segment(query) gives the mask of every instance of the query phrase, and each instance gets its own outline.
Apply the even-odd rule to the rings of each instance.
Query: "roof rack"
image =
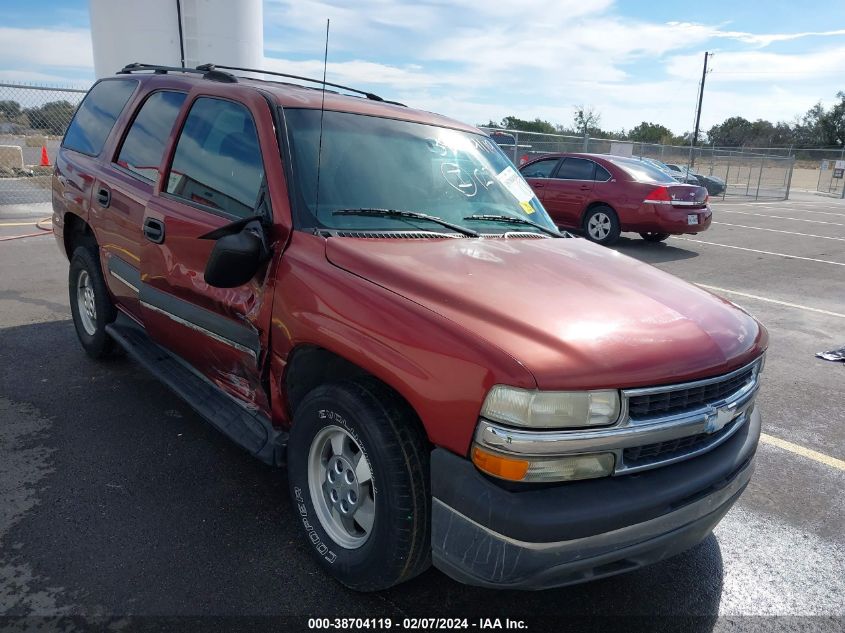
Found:
[[[148,64],[137,62],[125,65],[117,74],[130,74],[134,72],[151,71],[155,74],[165,74],[169,72],[179,72],[186,73],[201,74],[204,79],[226,83],[238,83],[237,76],[227,72],[216,70],[213,66],[209,68],[198,67],[196,68],[171,66]]]
[[[205,79],[227,83],[238,83],[238,76],[224,71],[231,70],[283,77],[316,84],[323,86],[329,86],[361,95],[370,100],[405,107],[405,105],[399,102],[387,100],[375,94],[339,84],[291,74],[265,70],[213,64],[209,63],[200,65],[195,68],[149,64],[137,62],[125,65],[117,74],[130,74],[134,72],[151,71],[155,74],[165,74],[172,72],[199,74]]]
[[[343,85],[325,81],[320,79],[316,79],[280,72],[249,68],[213,64],[210,63],[197,66],[197,70],[202,71],[213,72],[217,69],[233,70],[237,71],[257,73],[274,76],[289,78],[325,86],[329,86],[362,95],[367,99],[405,107],[405,104],[394,101],[390,101],[383,98],[378,95]]]

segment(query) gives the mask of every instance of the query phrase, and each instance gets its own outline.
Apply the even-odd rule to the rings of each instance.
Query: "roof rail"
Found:
[[[244,72],[249,72],[282,77],[289,78],[325,86],[329,86],[362,95],[367,99],[405,107],[405,104],[394,101],[386,100],[378,95],[339,84],[329,82],[319,79],[315,79],[291,74],[259,69],[212,64],[208,63],[196,67],[196,71],[214,72],[218,69],[232,70]]]
[[[130,74],[134,72],[151,71],[155,74],[165,74],[169,72],[179,72],[186,73],[201,74],[204,79],[226,83],[236,83],[238,80],[236,76],[230,73],[209,68],[197,68],[170,66],[140,63],[140,62],[125,65],[117,74]]]

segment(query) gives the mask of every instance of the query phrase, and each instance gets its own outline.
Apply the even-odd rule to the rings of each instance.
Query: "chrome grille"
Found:
[[[656,463],[688,455],[716,445],[728,437],[744,423],[746,414],[742,414],[716,432],[712,433],[702,433],[651,444],[623,449],[623,456],[625,465],[630,468],[647,466]]]
[[[735,375],[728,375],[724,380],[707,384],[672,389],[669,385],[666,391],[630,396],[628,400],[629,415],[633,418],[638,419],[675,414],[694,409],[722,400],[739,389],[753,379],[753,368],[749,368]]]

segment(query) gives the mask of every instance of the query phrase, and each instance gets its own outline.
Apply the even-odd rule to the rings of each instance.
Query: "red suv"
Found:
[[[333,92],[233,75],[220,66],[186,70],[133,64],[116,77],[96,82],[76,112],[56,161],[53,190],[55,236],[70,260],[69,291],[74,324],[84,351],[98,359],[125,350],[232,440],[266,464],[285,466],[295,520],[309,549],[325,572],[357,590],[379,590],[417,575],[432,563],[453,578],[477,585],[537,589],[608,576],[670,556],[701,541],[735,502],[751,476],[762,421],[755,403],[767,340],[766,330],[738,307],[647,265],[559,233],[532,191],[496,144],[474,127],[339,86]]]
[[[638,232],[647,241],[660,242],[675,234],[697,234],[711,225],[712,213],[708,205],[708,191],[703,187],[678,183],[675,179],[651,165],[635,158],[579,153],[563,153],[542,156],[521,166],[520,170],[556,224],[561,227],[582,231],[589,240],[605,245],[613,244],[624,231]]]

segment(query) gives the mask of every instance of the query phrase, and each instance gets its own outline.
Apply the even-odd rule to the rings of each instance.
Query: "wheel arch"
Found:
[[[582,227],[587,214],[593,209],[599,207],[607,207],[616,215],[617,221],[619,221],[621,227],[621,220],[618,212],[615,207],[611,204],[602,200],[593,200],[583,210],[579,219],[579,227]]]
[[[292,421],[297,408],[307,394],[320,385],[338,381],[364,378],[377,381],[389,390],[406,405],[409,411],[413,413],[414,420],[428,440],[429,436],[419,414],[409,400],[394,386],[366,369],[337,353],[319,345],[302,343],[290,351],[281,381],[281,387],[287,404],[289,419]]]
[[[91,248],[97,247],[97,240],[92,228],[83,218],[72,212],[66,212],[63,218],[63,244],[68,261],[72,258],[74,250],[80,246],[85,246]]]

